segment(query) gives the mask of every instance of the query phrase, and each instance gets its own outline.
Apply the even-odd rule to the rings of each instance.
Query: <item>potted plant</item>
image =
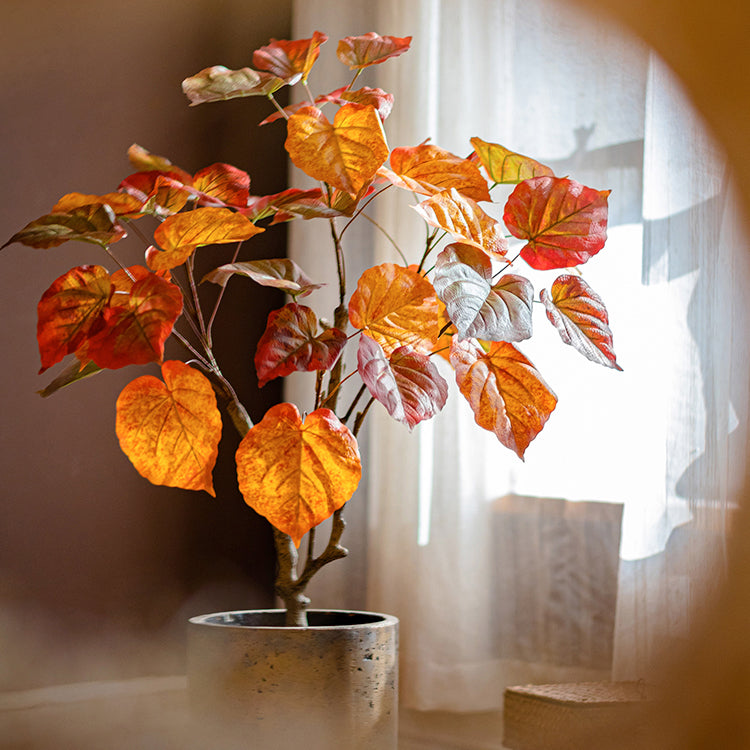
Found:
[[[223,428],[220,406],[242,438],[236,454],[239,487],[247,504],[272,523],[278,562],[276,589],[285,610],[268,613],[223,613],[194,628],[202,670],[204,657],[225,648],[214,640],[216,632],[229,632],[230,650],[248,672],[240,690],[275,696],[259,712],[262,721],[279,701],[269,686],[281,663],[266,663],[263,673],[249,669],[265,658],[250,655],[234,631],[254,622],[274,639],[335,629],[331,613],[308,613],[307,583],[323,566],[344,556],[342,510],[356,489],[362,471],[356,436],[374,403],[411,429],[441,411],[449,390],[435,358],[447,360],[478,424],[521,458],[556,406],[556,396],[517,345],[532,335],[532,308],[539,301],[564,342],[596,363],[618,370],[605,306],[577,269],[605,246],[608,191],[588,188],[532,159],[474,136],[466,159],[428,142],[391,149],[383,129],[394,99],[381,89],[354,86],[362,70],[407,52],[411,39],[370,34],[340,39],[335,53],[350,72],[348,85],[315,97],[307,81],[327,36],[317,31],[310,39],[273,41],[253,53],[253,68],[209,67],[186,79],[182,87],[192,106],[245,96],[265,96],[276,110],[261,124],[285,123],[288,157],[319,186],[263,196],[251,195],[248,173],[221,162],[191,173],[134,144],[127,153],[135,171],[107,195],[66,194],[46,214],[24,227],[8,241],[46,249],[74,239],[96,245],[115,266],[81,265],[57,278],[37,305],[41,373],[70,355],[72,362],[43,390],[46,395],[99,372],[133,364],[160,365],[162,377],[146,374],[128,384],[117,399],[116,431],[121,447],[140,474],[153,483],[213,493],[212,473]],[[212,351],[212,328],[232,278],[285,290],[292,300],[270,314],[254,358],[259,384],[300,371],[315,372],[313,412],[304,414],[291,402],[275,405],[254,425]],[[365,675],[354,693],[375,686],[367,696],[369,718],[356,709],[344,714],[342,736],[351,738],[354,724],[363,726],[363,738],[349,747],[386,747],[384,735],[395,735],[395,618],[359,613],[344,621],[352,642],[366,645],[345,669]],[[393,239],[395,261],[370,267],[351,288],[347,285],[345,232],[383,192],[402,190],[428,228],[419,263],[409,265]],[[338,304],[327,319],[304,302],[320,285],[291,260],[254,258],[252,237],[286,221],[327,222],[338,276]],[[141,265],[127,267],[116,259],[116,243],[144,217],[158,220]],[[195,256],[217,243],[234,246],[233,258],[197,279]],[[514,186],[504,205],[502,224],[483,208],[497,185]],[[302,103],[282,108],[273,96],[281,87],[298,85],[306,92]],[[538,271],[564,270],[537,294],[522,265]],[[331,533],[322,550],[315,551],[315,528],[332,516]],[[170,337],[183,346],[184,360],[163,358]],[[352,377],[361,382],[355,396],[345,403],[341,386]],[[356,362],[347,373],[343,351],[356,348]],[[372,637],[351,629],[357,624],[378,632]],[[383,698],[382,681],[391,683],[391,698]],[[213,681],[238,680],[236,670]],[[324,639],[321,653],[339,650]],[[303,537],[307,541],[304,558],[298,554]],[[278,733],[289,714],[279,713]],[[203,686],[214,680],[201,671]]]

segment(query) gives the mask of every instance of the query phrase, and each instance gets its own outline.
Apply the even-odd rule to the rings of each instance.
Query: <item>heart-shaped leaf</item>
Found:
[[[390,58],[398,56],[408,51],[412,37],[399,38],[392,36],[381,36],[374,32],[362,35],[345,37],[339,41],[337,49],[337,56],[341,62],[349,66],[351,70],[364,68],[372,65],[379,64]]]
[[[259,71],[246,67],[236,70],[232,70],[220,65],[206,68],[182,82],[182,91],[188,98],[192,107],[204,103],[220,101],[250,96],[268,96],[286,84],[284,80],[270,73]]]
[[[297,40],[271,40],[270,44],[260,48],[253,53],[253,64],[260,70],[269,72],[291,85],[301,80],[305,82],[313,65],[319,56],[320,46],[328,40],[328,35],[315,31],[312,38]]]
[[[290,259],[284,258],[233,263],[221,266],[208,273],[203,280],[224,286],[233,275],[240,275],[248,277],[260,285],[282,289],[296,298],[308,296],[311,292],[324,285],[312,282],[295,262]]]
[[[441,192],[413,207],[428,224],[443,229],[461,242],[476,245],[492,256],[502,257],[507,253],[508,247],[499,223],[483,211],[476,202],[452,188]]]
[[[551,296],[546,290],[542,290],[540,296],[545,306],[547,317],[558,331],[562,340],[572,346],[589,360],[616,370],[623,369],[617,364],[613,346],[613,340],[606,308],[602,300],[581,277],[570,275],[562,275],[556,279],[551,288]]]
[[[270,521],[273,526],[290,536],[297,547],[306,532],[322,522],[351,498],[361,478],[361,464],[356,439],[329,409],[319,409],[309,414],[303,422],[294,404],[283,403],[270,408],[262,421],[251,428],[241,442],[236,454],[239,487],[247,504]]]
[[[193,490],[204,490],[215,497],[211,474],[217,458],[222,425],[214,391],[209,380],[200,372],[179,361],[167,361],[161,367],[163,380],[149,375],[139,377],[126,386],[117,400],[116,432],[122,449],[140,474],[154,484]]]
[[[255,359],[255,365],[260,388],[273,378],[285,376],[295,371],[329,370],[339,357],[347,339],[346,334],[335,328],[325,329],[319,336],[317,332],[318,325],[315,313],[311,308],[294,303],[290,303],[270,313],[265,331],[258,343]]]
[[[47,214],[28,224],[21,230],[10,238],[0,249],[16,242],[36,248],[44,249],[58,246],[67,241],[76,240],[95,244],[106,247],[127,235],[120,225],[116,223],[116,217],[111,207],[105,203],[97,203],[75,207],[68,212]]]
[[[212,207],[205,207],[168,217],[159,225],[154,233],[154,238],[164,252],[150,254],[148,263],[152,270],[167,270],[180,265],[192,254],[196,247],[204,245],[233,243],[243,241],[266,230],[256,226],[245,216],[226,208]]]
[[[431,418],[443,408],[447,399],[448,385],[428,356],[416,352],[409,346],[398,347],[388,359],[380,345],[367,335],[361,335],[358,353],[358,370],[363,381],[372,395],[382,404],[393,418],[407,425],[410,430],[418,423]]]
[[[555,176],[550,168],[531,158],[514,152],[498,144],[486,142],[476,136],[469,140],[491,180],[501,184],[515,184],[527,179],[540,176]]]
[[[459,340],[454,337],[451,347],[451,362],[454,367],[459,388],[473,410],[477,424],[496,435],[501,443],[522,458],[529,444],[541,430],[555,407],[558,400],[529,360],[512,344],[504,342],[492,342],[487,352],[474,340]]]
[[[285,146],[293,163],[313,179],[320,180],[351,194],[357,194],[373,177],[388,155],[388,149],[380,118],[372,106],[348,104],[337,110],[333,123],[329,122],[320,110],[314,107],[304,107],[290,117],[287,123],[288,133]]]
[[[109,301],[113,288],[108,271],[100,266],[81,266],[72,269],[58,278],[43,295],[38,305],[37,337],[41,359],[41,373],[80,347],[88,337],[103,325],[103,312]]]
[[[546,177],[537,177],[520,182],[513,191],[505,206],[504,221],[509,231],[516,237],[528,241],[521,252],[521,256],[531,267],[542,270],[571,267],[583,264],[605,246],[608,210],[607,199],[610,191],[598,191],[566,178]]]
[[[426,354],[430,353],[437,338],[438,301],[433,288],[429,281],[412,269],[387,263],[367,269],[360,278],[349,304],[349,319],[354,328],[365,331],[382,347],[388,356],[397,348],[403,345],[411,345],[416,351]]]
[[[198,171],[193,178],[193,188],[201,193],[200,201],[202,205],[224,205],[236,207],[247,207],[249,196],[250,177],[246,172],[228,164],[217,163]]]
[[[491,199],[486,181],[482,176],[476,164],[431,144],[422,144],[415,147],[393,149],[390,156],[391,169],[381,168],[379,173],[398,187],[414,192],[427,195],[433,195],[452,188],[475,201],[490,201]]]
[[[103,311],[104,326],[88,340],[85,354],[101,368],[117,369],[130,364],[143,364],[162,361],[165,341],[171,333],[175,322],[182,311],[182,296],[178,287],[156,274],[152,273],[141,267],[132,267],[128,270],[137,281],[126,280],[123,276],[113,274],[111,278],[116,287],[109,304]]]
[[[438,296],[445,304],[449,317],[456,327],[460,338],[477,338],[490,341],[519,341],[529,338],[532,333],[532,318],[533,288],[531,282],[522,276],[506,274],[494,285],[491,261],[485,253],[472,245],[453,244],[446,247],[437,258],[433,283]]]

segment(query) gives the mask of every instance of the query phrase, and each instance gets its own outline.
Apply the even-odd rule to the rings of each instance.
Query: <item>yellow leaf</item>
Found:
[[[212,479],[212,472],[217,456],[222,424],[211,382],[202,373],[179,361],[167,361],[162,366],[163,381],[153,376],[141,376],[127,385],[117,400],[116,432],[122,449],[142,476],[155,484],[194,490],[204,490],[215,497]]]
[[[148,257],[149,267],[155,271],[171,269],[184,263],[197,247],[203,245],[232,243],[245,240],[265,230],[256,226],[245,216],[225,208],[205,207],[171,216],[164,220],[154,232],[154,238],[164,252],[153,252]]]
[[[348,104],[341,107],[335,115],[334,122],[330,123],[320,110],[312,106],[304,107],[290,117],[287,124],[288,132],[285,146],[293,163],[313,179],[321,180],[352,195],[356,195],[374,176],[387,157],[389,151],[380,119],[375,108],[369,105]]]
[[[438,335],[438,300],[431,283],[413,269],[388,263],[370,268],[363,273],[349,302],[349,316],[351,324],[357,329],[365,331],[380,345],[388,357],[398,347],[408,344],[421,353],[428,354],[432,351]]]
[[[500,224],[486,213],[475,201],[452,188],[441,192],[413,207],[428,224],[443,229],[460,241],[477,246],[490,255],[501,257],[507,253],[508,245],[503,236]]]
[[[239,487],[247,504],[270,521],[273,526],[290,536],[297,548],[304,534],[327,518],[351,498],[361,478],[361,464],[356,439],[329,409],[319,409],[309,414],[303,422],[298,410],[293,404],[283,403],[269,409],[262,421],[251,428],[242,441],[236,454]]]

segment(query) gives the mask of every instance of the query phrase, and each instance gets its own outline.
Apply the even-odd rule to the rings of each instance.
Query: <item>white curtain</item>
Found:
[[[365,32],[415,37],[409,53],[372,70],[366,82],[394,93],[397,102],[385,127],[391,147],[416,145],[426,138],[462,156],[470,152],[469,138],[475,135],[532,156],[596,189],[611,189],[608,247],[582,268],[583,276],[607,303],[621,373],[591,364],[562,342],[539,310],[533,340],[520,345],[558,395],[559,405],[522,463],[479,428],[455,387],[442,414],[410,433],[377,409],[372,410],[366,444],[366,483],[357,501],[366,512],[354,529],[368,549],[356,580],[368,608],[395,613],[402,622],[402,696],[405,705],[419,710],[490,711],[501,709],[504,686],[522,682],[649,677],[662,648],[685,634],[693,601],[700,591],[702,571],[719,572],[723,534],[747,441],[747,316],[740,290],[748,278],[726,164],[664,65],[635,39],[567,3],[542,0],[386,0],[370,4],[339,0],[302,0],[295,5],[295,37],[306,37],[318,28],[336,39]],[[388,195],[375,216],[413,260],[419,256],[425,233],[404,195]],[[355,267],[396,259],[390,240],[368,226],[347,256]],[[292,230],[292,256],[311,274],[319,275],[320,246],[307,223]],[[317,94],[344,82],[332,50],[326,48],[310,80]],[[543,274],[534,278],[547,285],[555,277]],[[327,303],[323,292],[312,304]]]

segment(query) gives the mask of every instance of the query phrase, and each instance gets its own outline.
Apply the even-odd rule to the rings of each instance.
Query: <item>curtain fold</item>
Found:
[[[739,479],[733,470],[746,448],[748,328],[741,288],[747,276],[726,163],[667,69],[652,53],[619,29],[554,0],[388,0],[371,5],[304,0],[295,4],[295,35],[303,38],[319,28],[335,39],[368,32],[414,37],[410,53],[369,71],[366,83],[392,92],[397,103],[385,126],[390,146],[413,146],[427,139],[462,156],[470,152],[469,137],[477,136],[529,155],[591,187],[611,190],[608,246],[582,268],[583,276],[606,302],[622,374],[591,364],[562,342],[537,309],[534,339],[520,345],[558,395],[559,405],[522,463],[476,425],[444,362],[438,362],[452,388],[445,410],[410,433],[377,408],[370,411],[363,485],[356,499],[367,552],[353,584],[341,578],[336,586],[358,590],[368,608],[395,613],[402,621],[402,701],[417,710],[484,711],[501,709],[503,688],[511,683],[649,676],[659,650],[684,634],[707,572],[721,574],[722,537]],[[374,215],[412,262],[421,256],[425,231],[403,195],[388,195]],[[357,238],[351,267],[396,260],[391,240],[368,225]],[[297,227],[292,232],[292,257],[317,278],[319,253]],[[314,70],[311,81],[320,90],[341,85],[340,64],[334,59]],[[528,497],[524,521],[501,509],[498,498]],[[490,212],[501,215],[503,199],[498,189]],[[534,275],[536,291],[555,276]],[[598,659],[583,658],[593,642],[598,644]],[[503,534],[503,524],[514,524],[517,534]],[[596,608],[604,600],[609,617]]]

